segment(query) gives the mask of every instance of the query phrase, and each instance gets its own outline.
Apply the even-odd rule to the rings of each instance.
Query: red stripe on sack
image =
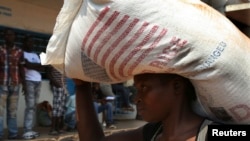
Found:
[[[155,40],[150,46],[150,47],[145,50],[142,54],[129,69],[128,71],[128,75],[132,75],[132,73],[134,70],[138,65],[139,64],[140,64],[145,57],[155,48],[162,38],[166,35],[167,31],[167,29],[162,29],[161,33],[159,35]]]
[[[120,13],[116,11],[114,12],[113,13],[104,25],[100,28],[92,39],[92,40],[88,47],[87,54],[90,58],[90,56],[91,52],[94,45],[99,38],[104,32],[112,23],[117,17],[119,14]]]
[[[103,56],[104,57],[100,60],[102,61],[101,64],[103,66],[105,65],[105,61],[106,61],[109,55],[119,44],[132,30],[139,21],[139,19],[135,19],[129,24],[128,29],[127,27],[123,33],[122,31],[122,33],[114,42],[106,52]],[[120,56],[119,54],[116,54],[114,58],[111,60],[111,64],[114,64],[115,62]]]
[[[110,74],[114,79],[118,79],[118,78],[115,73],[114,70],[114,66],[116,62],[123,53],[138,39],[142,34],[146,28],[149,24],[150,23],[144,22],[140,28],[128,42],[121,48],[114,58],[112,58],[109,68],[110,68]],[[128,29],[131,30],[133,29]]]
[[[107,34],[101,42],[99,46],[97,48],[94,54],[94,59],[92,59],[96,62],[97,62],[97,58],[99,54],[101,51],[101,50],[111,38],[113,36],[115,35],[113,34],[116,34],[126,22],[129,18],[128,14],[127,16],[126,14],[118,23],[112,31],[108,33]]]
[[[96,20],[92,25],[85,36],[85,38],[83,40],[82,44],[82,48],[81,48],[84,52],[84,48],[90,36],[94,30],[100,22],[105,16],[108,12],[110,9],[109,7],[105,7],[103,11],[102,10],[99,16]]]
[[[123,69],[124,71],[124,66],[126,66],[129,61],[134,57],[137,52],[141,50],[141,49],[152,37],[155,33],[159,27],[158,26],[154,26],[150,31],[145,37],[139,45],[134,49],[132,51],[121,64],[119,67],[119,69],[118,69],[120,77],[124,77],[125,75],[124,76],[124,72]]]

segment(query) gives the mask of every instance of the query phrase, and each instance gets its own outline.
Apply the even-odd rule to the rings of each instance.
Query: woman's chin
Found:
[[[141,115],[142,120],[147,121],[145,122],[150,122],[154,121],[152,117],[149,115]]]
[[[156,121],[153,114],[150,114],[150,113],[143,110],[138,110],[138,115],[140,115],[141,119],[147,122],[152,122]]]
[[[152,114],[148,115],[141,115],[142,120],[146,121],[147,122],[158,122],[162,120],[156,119],[155,116],[154,118]]]

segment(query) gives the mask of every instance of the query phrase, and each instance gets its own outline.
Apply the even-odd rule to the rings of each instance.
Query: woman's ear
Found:
[[[174,85],[174,89],[177,90],[180,88],[180,83],[179,82],[175,82]]]
[[[181,94],[182,93],[184,89],[183,85],[184,85],[183,79],[178,77],[174,79],[174,84],[173,82],[174,89],[176,94]]]

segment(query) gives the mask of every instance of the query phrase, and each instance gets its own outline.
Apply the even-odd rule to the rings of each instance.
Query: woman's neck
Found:
[[[204,119],[196,114],[186,105],[180,105],[180,107],[176,107],[176,111],[172,111],[171,115],[164,120],[163,123],[162,137],[167,138],[179,138],[184,139],[185,137],[185,140],[192,137],[195,137],[199,130],[200,126],[202,123]]]

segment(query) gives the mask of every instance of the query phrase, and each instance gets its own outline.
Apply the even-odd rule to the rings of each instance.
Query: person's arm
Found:
[[[128,141],[143,141],[142,131],[142,127],[135,130],[127,131],[114,134],[113,134],[109,136],[105,136],[102,128],[96,115],[96,114],[93,103],[93,99],[91,93],[91,85],[89,82],[85,82],[80,80],[74,80],[76,85],[76,102],[77,122],[77,126],[79,134],[79,137],[81,141]]]
[[[93,104],[93,100],[91,92],[91,85],[89,82],[85,82],[80,80],[75,80],[76,90],[76,102],[77,122],[77,126],[79,134],[80,140],[83,141],[100,141],[104,138],[104,134],[98,120]]]
[[[72,98],[71,96],[68,96],[66,102],[65,106],[68,108],[71,104],[73,99]]]
[[[35,70],[40,71],[45,71],[45,69],[43,65],[40,64],[42,63],[35,63],[29,62],[29,61],[25,59],[25,66],[26,68]]]
[[[47,66],[46,71],[48,77],[50,81],[50,84],[53,86],[58,87],[56,88],[62,87],[62,84],[58,82],[54,76],[53,77],[52,71],[55,71],[52,69],[56,69],[52,67],[54,66]]]
[[[24,56],[22,52],[22,57],[21,55],[19,62],[20,60],[19,64],[18,68],[19,66],[19,73],[22,86],[22,90],[23,94],[25,94],[26,86],[25,75],[24,60]]]

